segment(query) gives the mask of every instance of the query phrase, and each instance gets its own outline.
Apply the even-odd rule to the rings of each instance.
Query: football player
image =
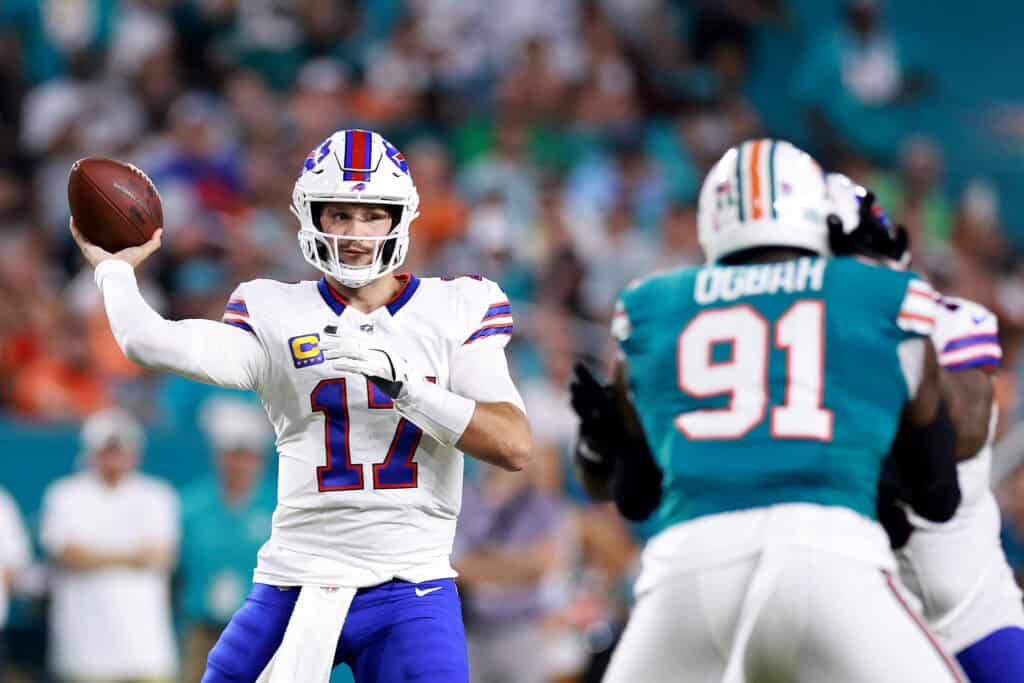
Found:
[[[830,259],[826,178],[815,160],[786,142],[754,139],[729,150],[707,175],[699,197],[698,235],[708,265],[656,274],[631,285],[622,293],[612,327],[621,349],[618,391],[610,392],[582,372],[572,392],[581,420],[578,462],[591,493],[613,497],[626,515],[641,518],[655,512],[662,529],[644,549],[635,607],[604,681],[743,681],[854,682],[963,681],[962,674],[909,607],[894,578],[896,564],[875,509],[881,465],[897,432],[911,444],[905,465],[921,473],[929,488],[919,505],[932,519],[949,520],[959,502],[951,420],[941,392],[936,354],[926,340],[932,332],[938,304],[934,290],[917,276],[848,258]]]
[[[901,577],[921,602],[923,614],[942,644],[956,656],[972,683],[1004,683],[1024,681],[1024,604],[999,540],[1000,520],[997,502],[989,486],[995,421],[992,375],[1000,366],[1001,357],[996,316],[977,303],[960,298],[943,296],[936,310],[936,321],[931,340],[959,408],[955,413],[958,456],[970,458],[958,463],[958,478],[963,500],[954,517],[946,523],[933,523],[897,504],[881,512],[898,558]],[[874,195],[839,174],[829,175],[830,192],[836,200],[839,222],[830,225],[844,252],[882,260],[897,268],[905,268],[910,262],[905,230],[891,225],[874,201]],[[901,491],[914,483],[897,471],[886,477],[892,499],[900,498]]]
[[[271,537],[259,552],[252,591],[209,655],[204,683],[257,681],[326,681],[329,669],[342,660],[350,665],[357,681],[467,681],[464,627],[449,558],[462,494],[463,452],[508,470],[521,470],[530,458],[531,436],[521,399],[509,375],[504,348],[514,327],[508,298],[494,282],[475,275],[440,279],[395,273],[405,260],[419,199],[405,157],[377,132],[344,129],[331,135],[307,157],[294,187],[292,209],[299,221],[298,240],[304,259],[324,274],[320,280],[288,283],[260,279],[240,284],[229,299],[222,321],[162,319],[140,296],[133,269],[160,246],[160,232],[144,245],[109,255],[70,227],[96,277],[114,335],[127,357],[146,367],[221,386],[258,391],[275,431],[279,462],[279,490]]]

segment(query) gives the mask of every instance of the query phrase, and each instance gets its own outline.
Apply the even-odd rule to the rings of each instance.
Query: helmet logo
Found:
[[[401,172],[407,175],[409,174],[409,166],[402,153],[387,140],[383,140],[385,151],[387,156],[398,168]]]
[[[326,158],[330,151],[331,138],[327,138],[322,144],[310,152],[304,162],[300,176],[308,171],[312,170]]]
[[[728,207],[737,205],[739,198],[732,183],[728,181],[724,181],[717,184],[715,188],[717,209],[721,210]]]

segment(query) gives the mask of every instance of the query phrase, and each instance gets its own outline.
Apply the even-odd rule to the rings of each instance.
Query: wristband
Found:
[[[439,442],[447,446],[455,446],[468,426],[476,407],[476,402],[447,390],[434,383],[421,379],[412,379],[407,384],[407,392],[405,396],[394,401],[396,411]]]

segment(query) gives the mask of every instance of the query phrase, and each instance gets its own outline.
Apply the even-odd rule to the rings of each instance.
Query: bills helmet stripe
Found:
[[[371,168],[371,140],[369,131],[355,129],[348,132],[346,136],[344,156],[344,168],[357,170],[344,170],[343,180],[350,181],[370,181],[369,172]]]

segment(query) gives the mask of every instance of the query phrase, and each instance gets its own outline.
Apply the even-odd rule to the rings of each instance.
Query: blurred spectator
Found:
[[[16,373],[13,394],[14,409],[24,417],[49,420],[66,420],[81,419],[109,404],[111,391],[96,372],[89,354],[87,322],[83,317],[71,312],[64,312],[45,333],[45,345],[40,354]]]
[[[831,150],[843,139],[882,155],[898,141],[902,113],[900,107],[921,97],[928,88],[928,78],[914,63],[905,42],[896,40],[885,24],[881,0],[847,0],[844,5],[844,23],[834,31],[823,32],[797,71],[797,93],[811,108],[811,122],[816,130],[820,146]]]
[[[929,248],[948,243],[952,237],[953,225],[953,208],[942,188],[943,164],[940,151],[932,140],[917,135],[904,142],[901,154],[901,165],[899,173],[883,173],[869,180],[869,185],[876,193],[879,203],[895,221],[906,226],[911,236],[911,244],[917,258],[922,258]]]
[[[695,206],[680,201],[670,205],[661,227],[661,240],[654,263],[657,269],[670,269],[701,264],[704,260],[697,237],[697,214]]]
[[[466,228],[468,208],[453,188],[451,162],[446,148],[437,141],[424,139],[416,142],[408,148],[407,157],[411,168],[415,169],[415,180],[420,198],[420,215],[415,224],[415,240],[411,249],[412,264],[408,269],[416,270],[416,263],[429,262],[437,250],[446,243],[461,237]]]
[[[626,284],[633,279],[649,272],[657,257],[658,244],[651,236],[636,228],[629,207],[623,203],[612,207],[607,215],[604,233],[591,234],[588,249],[583,255],[587,270],[592,275],[588,278],[584,291],[586,307],[597,319],[609,320],[616,298]]]
[[[50,610],[50,668],[57,677],[70,683],[110,680],[119,680],[143,683],[172,681],[177,667],[170,612],[169,575],[175,560],[179,538],[178,499],[168,484],[137,472],[143,437],[141,424],[130,414],[117,408],[90,415],[82,427],[82,470],[52,483],[44,494],[40,539],[53,567]]]
[[[495,197],[500,198],[508,218],[514,245],[521,243],[526,230],[534,221],[536,196],[536,171],[529,157],[527,148],[529,132],[524,121],[512,114],[505,114],[506,118],[499,119],[494,129],[495,139],[493,148],[469,162],[458,176],[458,189],[471,204]]]
[[[452,274],[478,272],[497,282],[514,302],[532,298],[534,294],[534,269],[521,255],[526,246],[517,241],[517,231],[511,226],[501,198],[495,194],[481,200],[468,216],[465,240],[450,241],[445,251],[440,252],[434,264],[441,274]]]
[[[519,385],[537,446],[555,448],[557,453],[568,452],[575,442],[578,419],[570,406],[568,390],[574,358],[575,338],[571,320],[558,309],[544,308],[532,312],[530,318],[535,348],[540,352],[540,373],[526,378]]]
[[[596,154],[578,164],[566,180],[566,203],[573,215],[580,218],[571,225],[576,232],[576,244],[582,255],[603,248],[599,241],[594,242],[594,226],[603,222],[604,216],[620,207],[626,210],[625,220],[642,231],[652,234],[664,215],[670,191],[665,174],[657,161],[651,158],[640,139],[640,131],[633,131],[630,135],[618,138],[609,154]]]
[[[543,628],[544,617],[562,604],[567,596],[558,590],[557,575],[567,562],[565,539],[572,528],[563,503],[552,495],[539,490],[529,477],[487,465],[479,481],[467,481],[460,521],[455,542],[454,566],[459,573],[472,682],[477,683],[542,683],[546,680],[548,643]]]
[[[263,480],[265,453],[274,436],[265,413],[258,405],[216,396],[206,401],[200,413],[200,420],[213,454],[214,472],[188,485],[182,492],[182,542],[179,569],[181,577],[181,614],[184,630],[183,682],[199,683],[205,670],[207,656],[235,611],[240,607],[251,586],[251,576],[259,548],[269,536],[276,496]]]
[[[6,654],[5,627],[7,623],[9,596],[13,590],[18,573],[27,567],[31,559],[31,549],[28,536],[15,502],[5,490],[0,487],[0,680],[5,680]]]
[[[1003,518],[1002,542],[1008,561],[1016,576],[1018,582],[1024,589],[1024,466],[1018,465],[1007,477],[1000,486],[999,495]]]
[[[177,194],[188,209],[213,212],[236,213],[242,209],[240,199],[242,172],[240,155],[231,136],[233,132],[232,121],[219,99],[198,92],[189,92],[175,100],[169,112],[170,136],[167,145],[158,150],[148,167],[153,180],[160,188],[165,205],[169,194]],[[182,238],[172,232],[167,237]]]

